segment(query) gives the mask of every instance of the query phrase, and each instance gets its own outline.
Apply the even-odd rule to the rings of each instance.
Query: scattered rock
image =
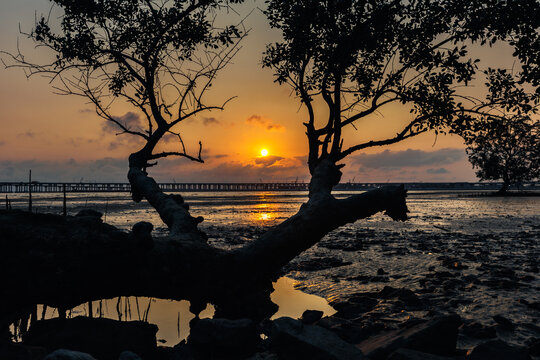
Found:
[[[303,260],[296,263],[291,263],[285,267],[288,271],[292,270],[299,271],[315,271],[344,266],[352,264],[352,262],[344,261],[340,258],[336,257],[315,257],[309,259]]]
[[[501,315],[494,315],[493,318],[500,326],[503,330],[513,330],[515,327],[514,323],[505,317]]]
[[[378,300],[372,298],[366,297],[354,297],[354,301],[335,302],[331,303],[332,307],[338,311],[335,316],[346,319],[353,319],[357,318],[363,314],[370,311],[378,304]]]
[[[464,324],[461,328],[462,333],[467,336],[479,339],[490,339],[496,337],[496,331],[495,326],[485,326],[479,323],[474,322],[469,324]]]
[[[273,321],[274,325],[270,338],[270,350],[278,355],[280,359],[338,360],[349,360],[364,359],[361,351],[354,346],[346,342],[333,333],[321,327],[313,325],[305,325],[300,321],[287,317],[283,317]]]
[[[64,349],[59,349],[50,354],[43,359],[46,360],[97,360],[89,354],[81,352],[68,350]]]
[[[22,344],[7,342],[9,343],[0,344],[0,359],[19,360],[40,360],[44,358],[47,353],[46,349],[42,347],[27,346]]]
[[[385,269],[379,268],[377,271],[377,275],[384,275],[389,274],[383,270]]]
[[[528,351],[526,348],[511,346],[500,340],[492,340],[478,345],[467,353],[467,360],[510,360],[508,359],[517,360],[529,360]]]
[[[280,360],[277,355],[269,352],[263,352],[261,353],[257,353],[245,360]]]
[[[136,354],[132,352],[128,351],[123,351],[120,355],[118,360],[144,360]]]
[[[529,351],[530,355],[535,356],[540,356],[540,338],[537,338],[530,343],[529,347]]]
[[[76,217],[93,217],[101,219],[103,215],[102,213],[95,210],[89,209],[83,209],[76,214]]]
[[[255,353],[261,340],[260,336],[255,324],[252,320],[246,319],[231,320],[225,319],[202,319],[197,321],[191,331],[188,341],[194,352],[200,356],[214,358],[219,355],[221,357],[239,358],[246,357]]]
[[[431,320],[405,329],[401,329],[388,332],[369,338],[358,345],[365,355],[374,359],[383,359],[391,353],[401,347],[438,355],[453,355],[455,352],[458,332],[458,328],[461,324],[461,318],[457,315],[450,315],[439,317]]]
[[[121,352],[127,350],[140,354],[142,358],[152,358],[156,349],[156,334],[158,329],[156,325],[140,321],[119,321],[103,318],[89,318],[80,316],[70,319],[62,319],[58,318],[38,321],[33,325],[23,339],[26,344],[45,347],[49,351],[68,348],[74,350],[88,353],[101,360],[117,360]]]
[[[409,349],[401,348],[392,353],[388,358],[388,360],[451,360],[452,358],[447,357],[443,357],[436,355],[430,354]]]
[[[313,310],[306,310],[302,315],[302,316],[300,320],[305,324],[313,324],[321,319],[323,315],[323,311]]]

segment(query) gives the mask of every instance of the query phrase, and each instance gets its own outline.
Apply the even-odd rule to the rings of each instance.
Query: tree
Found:
[[[525,181],[537,179],[540,175],[540,122],[519,116],[515,116],[504,120],[490,118],[483,123],[473,136],[465,137],[469,159],[475,169],[477,167],[476,175],[482,180],[502,180],[503,184],[498,193],[504,196],[510,185],[519,184]]]
[[[355,152],[366,148],[393,144],[429,131],[438,133],[470,128],[471,124],[500,106],[499,99],[488,97],[484,100],[471,96],[467,87],[479,73],[488,75],[493,69],[481,71],[479,67],[480,60],[469,57],[469,47],[491,46],[497,42],[506,41],[516,49],[514,54],[521,62],[522,70],[517,76],[519,81],[539,85],[538,67],[536,61],[539,50],[539,4],[537,0],[527,1],[484,2],[455,0],[406,2],[389,0],[299,1],[269,0],[266,12],[272,26],[282,31],[284,40],[268,46],[263,61],[264,66],[274,69],[276,76],[275,81],[292,87],[307,112],[305,124],[309,143],[309,170],[315,178],[320,166],[334,173],[326,175],[326,192],[340,180],[339,162]],[[405,125],[388,138],[374,139],[359,143],[355,142],[354,136],[344,137],[347,130],[392,104],[400,104],[411,113],[403,119]],[[489,81],[496,81],[498,77],[490,77]],[[321,190],[313,187],[312,193]]]
[[[268,301],[272,281],[284,265],[339,226],[383,212],[395,220],[406,220],[406,193],[402,186],[381,188],[344,199],[335,199],[331,193],[341,176],[339,162],[358,149],[394,143],[432,129],[440,131],[457,119],[464,123],[481,110],[479,106],[466,108],[458,102],[454,87],[471,81],[476,69],[475,61],[466,58],[466,47],[452,45],[469,41],[493,41],[511,36],[519,42],[525,38],[538,42],[537,28],[529,29],[537,19],[538,5],[535,1],[504,2],[414,1],[405,4],[400,1],[269,1],[267,13],[272,26],[283,30],[283,42],[268,47],[264,63],[276,71],[278,83],[291,83],[307,110],[308,164],[311,174],[309,199],[297,213],[240,249],[225,251],[210,246],[198,225],[203,219],[191,215],[181,196],[164,194],[147,172],[156,159],[174,155],[202,162],[201,157],[188,155],[184,148],[174,153],[154,153],[159,140],[185,119],[206,110],[224,107],[203,105],[202,96],[218,72],[234,54],[237,39],[243,36],[235,26],[217,30],[208,19],[208,14],[227,4],[218,0],[193,2],[173,1],[160,6],[157,1],[130,0],[77,2],[54,0],[66,12],[61,23],[61,34],[56,36],[43,18],[30,36],[40,44],[46,44],[58,57],[52,65],[42,66],[29,63],[20,55],[14,56],[18,63],[33,73],[51,74],[70,93],[87,97],[94,103],[99,114],[119,127],[124,133],[142,138],[145,146],[130,156],[128,176],[135,201],[147,200],[158,212],[170,231],[168,238],[152,238],[150,223],[137,223],[129,235],[95,221],[76,219],[53,220],[37,215],[30,221],[20,214],[7,214],[0,222],[0,231],[16,243],[7,242],[1,255],[7,292],[14,295],[0,299],[0,324],[7,325],[38,302],[65,309],[90,300],[131,295],[191,300],[193,312],[199,313],[207,302],[215,303],[218,316],[267,316],[266,309],[254,300]],[[410,105],[414,119],[393,138],[344,146],[343,129],[392,102]],[[104,95],[125,99],[147,116],[148,126],[145,132],[134,130],[117,121],[103,103]],[[523,78],[537,79],[534,51],[519,45],[517,54],[524,65]],[[321,97],[329,112],[323,127],[317,128],[321,115],[315,113],[314,97]],[[167,101],[163,87],[173,80],[178,91],[172,102]],[[201,64],[196,73],[188,73],[184,64],[189,61]],[[20,258],[28,260],[23,272],[10,271],[20,268]],[[108,251],[104,254],[90,239],[95,239]],[[515,16],[517,20],[510,22],[501,21],[504,16]],[[73,72],[78,77],[66,80],[65,72]],[[55,254],[58,260],[50,264],[50,254]],[[201,46],[203,57],[194,56]]]

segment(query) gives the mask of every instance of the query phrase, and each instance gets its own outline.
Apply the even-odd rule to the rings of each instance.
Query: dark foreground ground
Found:
[[[320,359],[540,359],[540,284],[539,280],[540,238],[540,208],[536,200],[530,200],[525,207],[521,200],[489,199],[459,199],[451,202],[429,199],[412,198],[411,221],[403,224],[390,222],[382,216],[348,226],[330,234],[317,245],[297,258],[284,271],[284,275],[300,280],[297,288],[326,298],[338,313],[327,318],[317,311],[306,311],[301,319],[284,318],[255,323],[247,319],[238,320],[212,319],[194,320],[188,341],[169,347],[156,346],[156,327],[145,323],[80,318],[39,322],[25,337],[25,345],[4,345],[1,359],[42,359],[55,349],[63,348],[90,353],[96,359]],[[263,232],[272,222],[253,224],[234,223],[224,226],[210,221],[203,225],[214,245],[228,248],[242,245]],[[48,355],[47,359],[91,359],[88,355],[64,353]],[[268,213],[279,221],[280,214]]]

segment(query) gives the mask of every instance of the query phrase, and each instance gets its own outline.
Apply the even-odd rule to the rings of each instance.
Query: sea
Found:
[[[408,195],[409,221],[397,222],[382,214],[358,221],[335,230],[291,262],[285,270],[285,275],[275,283],[272,299],[280,308],[273,317],[288,316],[299,318],[305,309],[322,310],[327,317],[335,312],[332,304],[363,293],[379,291],[386,286],[411,289],[429,305],[429,310],[396,311],[396,304],[381,304],[374,309],[379,319],[397,323],[413,318],[424,318],[431,312],[456,312],[467,322],[475,322],[488,326],[494,324],[493,316],[502,314],[517,326],[514,331],[497,335],[510,343],[524,345],[531,339],[540,337],[540,312],[529,304],[540,304],[540,196],[494,197],[467,191],[411,191]],[[205,220],[199,227],[208,234],[210,245],[227,249],[242,246],[297,212],[302,203],[307,202],[307,192],[188,192],[182,194],[193,216],[202,216]],[[125,297],[93,302],[93,315],[125,320],[146,320],[159,326],[158,338],[163,344],[173,346],[189,335],[189,321],[193,318],[187,301],[173,301],[158,299]],[[166,235],[166,228],[153,208],[146,203],[134,203],[127,193],[67,193],[67,213],[72,216],[84,208],[102,212],[104,221],[126,231],[139,221],[150,221],[154,226],[154,236]],[[61,194],[33,194],[33,211],[62,214]],[[8,194],[13,208],[28,209],[28,194]],[[89,314],[87,304],[71,310],[70,316]],[[212,317],[214,309],[211,303],[200,317]],[[336,198],[343,198],[359,192],[334,192]],[[46,318],[57,316],[56,309],[49,308],[45,310]],[[461,339],[461,347],[469,348],[471,339]]]

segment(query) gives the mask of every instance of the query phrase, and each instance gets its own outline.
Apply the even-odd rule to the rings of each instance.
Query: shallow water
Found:
[[[306,251],[293,261],[287,275],[297,280],[296,288],[335,301],[359,292],[379,290],[384,286],[405,287],[419,293],[439,311],[455,311],[466,319],[472,319],[487,324],[493,323],[492,315],[504,314],[518,325],[515,332],[497,335],[510,342],[522,344],[532,337],[539,337],[539,313],[518,302],[522,298],[531,303],[540,301],[538,268],[540,255],[540,197],[469,197],[467,192],[411,192],[408,198],[410,221],[396,222],[381,214],[343,227],[329,234],[317,245]],[[276,224],[293,215],[307,198],[306,192],[203,192],[183,194],[186,202],[190,204],[192,215],[205,217],[201,227],[209,236],[211,244],[225,248],[240,246],[261,234],[265,228]],[[151,221],[154,225],[156,235],[166,232],[156,212],[145,203],[134,204],[126,193],[90,194],[68,194],[68,213],[73,214],[84,208],[90,208],[103,212],[107,222],[127,230],[138,221]],[[55,194],[35,194],[33,203],[38,212],[61,212],[62,202]],[[309,259],[330,259],[351,263],[348,265],[310,271],[302,264]],[[448,282],[432,283],[432,274],[450,271],[462,284],[453,285]],[[26,208],[27,197],[23,194],[12,194],[13,208]],[[415,312],[388,313],[388,309],[381,308],[387,316],[402,319],[423,315]],[[177,310],[170,309],[173,314],[163,316],[175,324],[159,326],[177,328]],[[307,299],[291,298],[280,303],[280,307],[301,304]],[[294,316],[299,316],[303,310],[314,305],[300,305]],[[336,197],[343,197],[349,194],[337,192]],[[505,287],[504,281],[518,285]],[[384,275],[376,276],[380,268]],[[170,313],[163,308],[164,315]],[[289,292],[293,285],[289,282]]]

